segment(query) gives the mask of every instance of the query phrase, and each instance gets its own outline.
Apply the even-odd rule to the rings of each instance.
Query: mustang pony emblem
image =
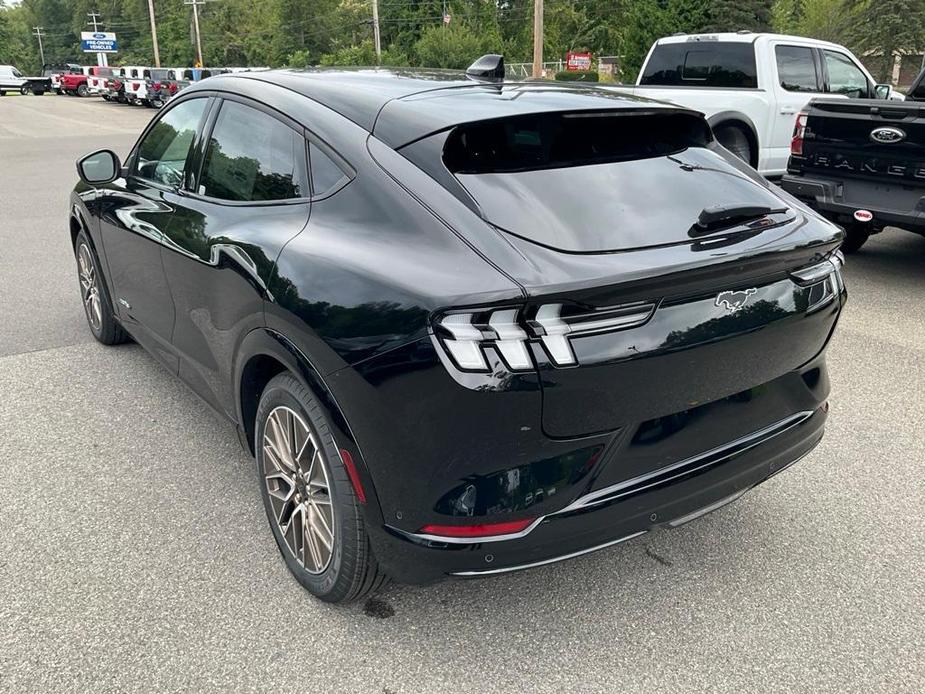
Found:
[[[727,312],[733,313],[737,311],[745,305],[751,295],[756,293],[756,287],[743,290],[735,291],[724,291],[719,293],[716,297],[715,302],[715,306],[725,308]]]

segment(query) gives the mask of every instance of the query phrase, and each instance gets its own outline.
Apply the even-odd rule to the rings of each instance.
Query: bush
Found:
[[[599,82],[599,74],[595,71],[560,71],[555,74],[555,80],[560,81],[572,81],[595,82]]]

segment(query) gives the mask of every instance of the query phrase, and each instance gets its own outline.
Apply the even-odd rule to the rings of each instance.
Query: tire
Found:
[[[64,94],[64,90],[60,88],[58,88],[55,90],[58,95],[62,95]]]
[[[111,99],[109,95],[107,94],[105,94],[101,97],[106,101],[110,101]]]
[[[88,325],[94,337],[104,345],[114,345],[128,341],[129,337],[115,317],[108,291],[100,269],[100,263],[85,233],[81,231],[77,236],[74,248],[78,269],[78,280]]]
[[[752,158],[751,146],[748,137],[745,132],[741,127],[734,125],[721,125],[716,128],[714,133],[719,143],[733,154],[751,166]]]
[[[77,89],[77,96],[84,97],[88,96],[89,91],[86,84],[80,84]]]
[[[24,95],[28,95],[32,92],[32,88],[28,85],[23,85],[20,90],[21,94]]]
[[[869,225],[849,224],[844,226],[846,236],[841,246],[841,250],[846,253],[856,253],[866,243],[873,231]]]
[[[36,96],[42,96],[45,94],[45,90],[36,90],[32,93]]]
[[[267,385],[261,397],[256,416],[255,450],[258,481],[271,530],[288,568],[303,587],[324,602],[347,603],[368,595],[379,589],[387,580],[373,555],[361,508],[321,407],[310,390],[287,372],[273,378]]]

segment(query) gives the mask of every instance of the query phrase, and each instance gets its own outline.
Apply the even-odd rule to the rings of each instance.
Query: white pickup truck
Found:
[[[740,32],[673,36],[660,39],[653,44],[641,69],[635,87],[618,87],[622,91],[630,90],[635,94],[692,108],[706,115],[720,143],[769,177],[781,177],[786,170],[796,117],[813,97],[821,95],[851,98],[904,98],[886,85],[878,85],[861,63],[849,50],[837,44],[794,36]]]

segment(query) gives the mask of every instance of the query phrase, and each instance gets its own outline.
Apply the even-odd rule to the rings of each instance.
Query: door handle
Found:
[[[798,111],[794,108],[787,107],[783,107],[780,109],[780,113],[784,115],[795,115]]]

